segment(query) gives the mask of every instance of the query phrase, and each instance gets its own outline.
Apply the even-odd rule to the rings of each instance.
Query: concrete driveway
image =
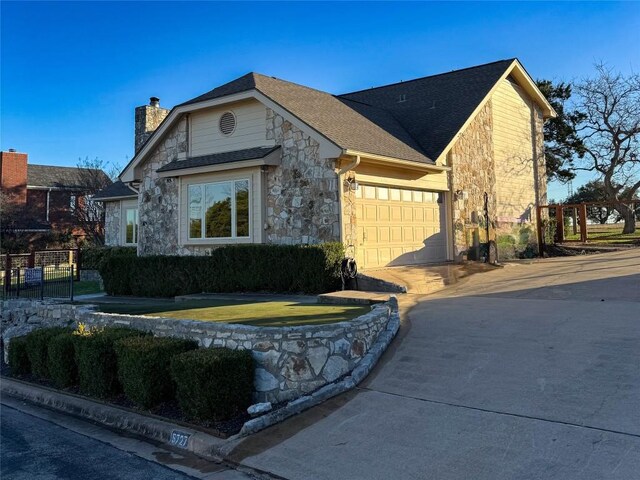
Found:
[[[640,479],[640,249],[598,255],[544,260],[526,264],[516,264],[471,278],[434,296],[405,296],[401,303],[407,308],[414,303],[401,328],[401,332],[372,375],[357,389],[245,440],[232,452],[235,460],[289,479],[580,479]]]

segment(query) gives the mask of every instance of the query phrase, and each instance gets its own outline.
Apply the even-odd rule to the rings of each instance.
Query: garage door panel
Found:
[[[383,205],[378,207],[378,216],[377,221],[388,222],[390,219],[390,211],[389,206],[385,205]]]
[[[358,198],[356,211],[358,226],[358,248],[356,256],[363,268],[397,264],[427,263],[445,261],[447,257],[447,245],[444,209],[444,203],[435,203],[439,196],[438,192],[408,190],[389,187],[378,187],[373,189],[365,185],[366,194]]]

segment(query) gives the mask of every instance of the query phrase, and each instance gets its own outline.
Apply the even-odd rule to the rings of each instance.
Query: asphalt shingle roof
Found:
[[[348,99],[342,99],[325,92],[255,73],[251,73],[182,104],[186,105],[254,89],[268,97],[340,147],[419,162],[432,163],[431,159],[425,155],[393,116],[383,109],[358,103]]]
[[[341,95],[340,98],[353,100],[383,108],[395,116],[410,136],[415,139],[424,153],[431,158],[437,158],[514,60],[509,59],[483,65],[356,92]],[[399,102],[400,95],[404,95],[405,101]]]
[[[164,172],[196,167],[215,165],[228,163],[246,160],[259,159],[263,158],[274,151],[280,148],[280,146],[272,147],[258,147],[241,150],[213,154],[188,158],[184,160],[175,160],[165,165],[157,170],[159,172]]]
[[[509,59],[469,68],[337,96],[300,85],[255,73],[250,73],[181,104],[188,105],[255,89],[274,101],[340,147],[375,154],[432,164],[514,60]],[[402,94],[405,101],[399,101]]]
[[[101,190],[93,196],[93,200],[99,200],[107,198],[128,197],[137,197],[137,193],[127,185],[121,181],[116,181],[105,188]]]
[[[72,189],[84,189],[82,177],[77,167],[64,167],[28,164],[27,169],[27,184],[31,186]],[[98,170],[96,174],[105,177],[101,180],[106,182],[110,181],[108,177],[102,170]],[[90,171],[95,169],[86,169]]]

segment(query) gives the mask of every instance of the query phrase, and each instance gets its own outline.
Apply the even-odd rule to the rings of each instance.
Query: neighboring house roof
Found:
[[[371,155],[431,165],[448,150],[460,133],[489,98],[501,79],[510,77],[520,84],[541,108],[545,117],[555,116],[555,112],[517,59],[508,59],[464,69],[337,96],[297,84],[252,72],[174,107],[162,123],[121,174],[128,178],[133,178],[132,169],[143,160],[166,130],[185,113],[230,96],[252,95],[259,100],[271,102],[307,125],[345,153]]]
[[[66,167],[39,165],[29,164],[27,167],[27,185],[31,187],[58,188],[74,190],[78,189],[81,190],[84,188],[80,169],[76,167]],[[92,169],[81,169],[93,172],[101,177],[100,181],[109,182],[110,180],[106,174],[102,170]]]
[[[204,166],[216,165],[233,162],[263,158],[281,147],[279,145],[274,147],[259,147],[201,156],[188,158],[183,160],[175,160],[158,169],[157,172],[164,172]]]
[[[106,187],[98,192],[93,196],[93,200],[98,200],[103,201],[109,199],[116,199],[133,197],[137,197],[137,192],[121,181],[116,181]]]
[[[438,158],[447,145],[502,76],[515,59],[510,59],[455,71],[341,95],[340,98],[352,100],[383,108],[398,118],[403,127],[417,142],[426,155],[432,158]],[[399,101],[402,95],[404,101]]]

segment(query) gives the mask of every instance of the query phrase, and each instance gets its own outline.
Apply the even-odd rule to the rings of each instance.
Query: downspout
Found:
[[[51,189],[50,187],[47,191],[46,202],[46,221],[49,222],[49,217],[50,201],[50,197]]]
[[[356,155],[353,162],[350,164],[344,167],[340,170],[338,172],[339,180],[342,175],[343,175],[347,172],[354,169],[360,164],[361,160],[361,159],[360,155]]]

